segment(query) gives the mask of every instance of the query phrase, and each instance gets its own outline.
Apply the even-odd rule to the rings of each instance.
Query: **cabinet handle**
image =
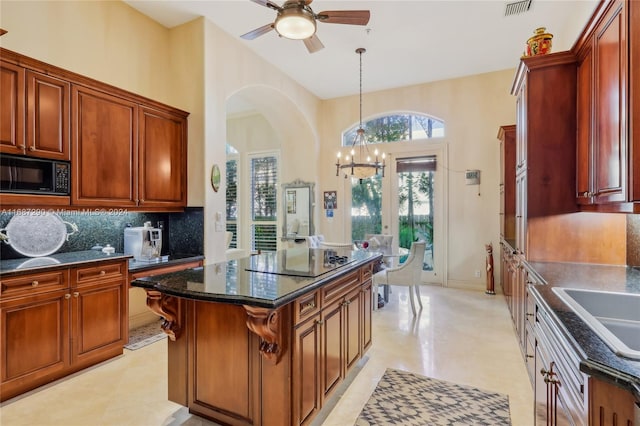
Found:
[[[19,147],[18,148],[22,150],[25,150],[26,148],[26,146],[22,144],[17,146]]]
[[[528,317],[532,317],[535,315],[532,313],[527,313],[526,316]]]
[[[103,276],[107,273],[103,270],[101,270],[99,274],[101,275],[99,276]]]
[[[74,291],[73,296],[77,298],[78,296],[79,298],[79,292],[75,292]]]
[[[324,321],[322,320],[316,320],[316,324],[319,325],[323,325],[324,323]]]
[[[36,151],[36,147],[34,146],[29,146],[29,151]]]
[[[71,295],[69,294],[65,294],[64,297],[66,299],[70,299]]]
[[[31,286],[35,288],[36,287],[40,284],[39,283],[37,280],[33,280],[35,281],[32,281]]]
[[[526,358],[530,358],[532,359],[535,357],[532,355],[527,354],[526,357]]]
[[[310,301],[312,302],[307,303],[304,305],[302,307],[301,311],[304,311],[308,309],[312,309],[316,306],[314,301]]]

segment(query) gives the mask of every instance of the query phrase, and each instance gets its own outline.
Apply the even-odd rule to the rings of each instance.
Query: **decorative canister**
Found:
[[[552,42],[553,35],[545,32],[547,28],[543,27],[539,27],[534,31],[534,35],[527,40],[527,44],[525,48],[525,57],[541,55],[547,54],[551,52]]]

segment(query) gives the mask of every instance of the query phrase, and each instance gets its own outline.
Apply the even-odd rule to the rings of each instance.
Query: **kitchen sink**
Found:
[[[640,359],[640,294],[600,291],[554,287],[553,291],[580,317],[589,325],[592,329],[611,349],[619,355],[635,359]]]

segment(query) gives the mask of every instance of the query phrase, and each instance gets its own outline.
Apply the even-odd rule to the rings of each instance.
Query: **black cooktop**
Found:
[[[248,271],[290,276],[309,277],[316,277],[355,261],[351,256],[351,251],[344,249],[340,251],[324,249],[294,248],[252,256],[246,259],[247,262],[244,269]]]

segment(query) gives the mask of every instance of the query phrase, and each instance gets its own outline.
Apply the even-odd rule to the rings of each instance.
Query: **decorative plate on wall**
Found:
[[[214,191],[218,192],[220,184],[221,176],[220,170],[218,165],[214,164],[212,167],[211,174],[211,185]]]
[[[48,213],[29,215],[22,215],[16,214],[10,220],[5,229],[0,230],[0,239],[11,246],[18,253],[28,257],[34,257],[47,256],[54,253],[59,250],[65,241],[68,241],[69,236],[79,231],[75,224],[64,221],[57,214]],[[73,232],[67,233],[67,224]]]

